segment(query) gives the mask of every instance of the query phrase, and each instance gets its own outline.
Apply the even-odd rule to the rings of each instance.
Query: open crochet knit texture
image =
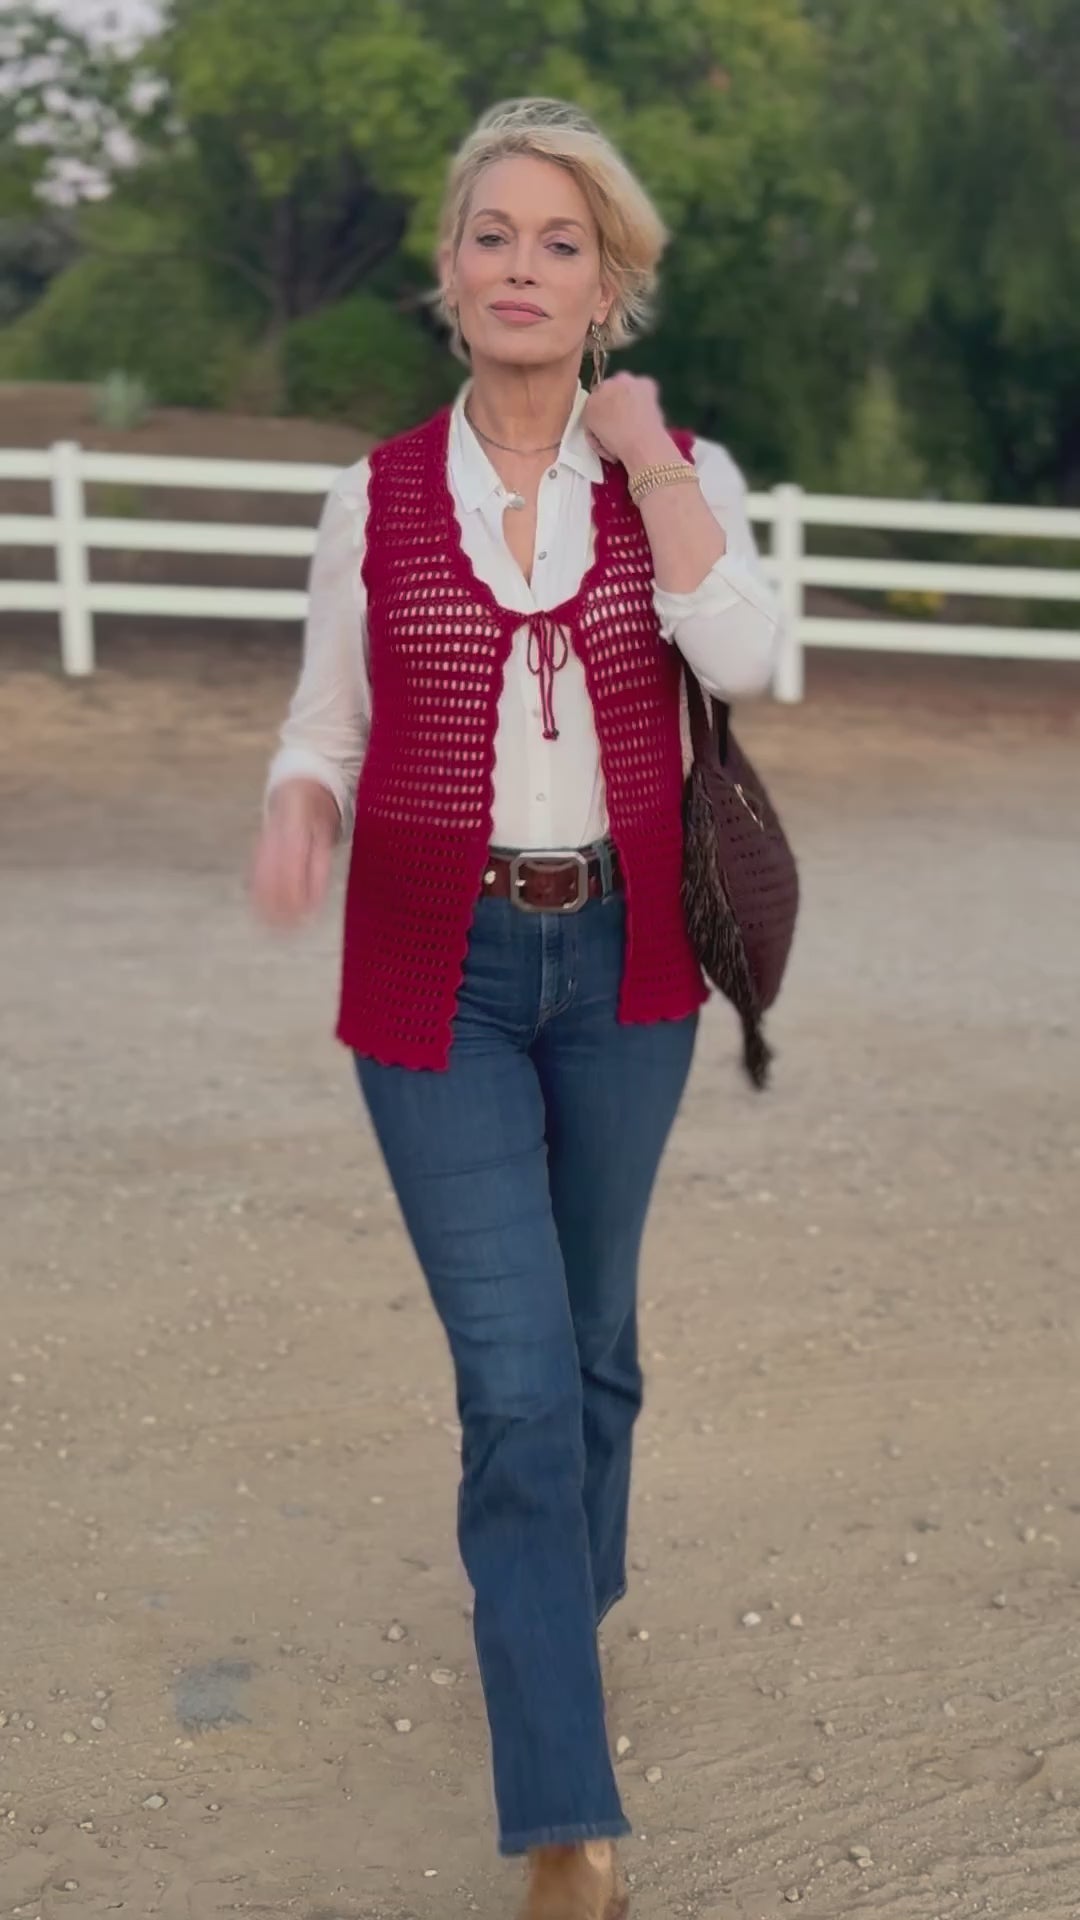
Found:
[[[528,624],[530,647],[541,662],[559,658],[552,636],[562,635],[582,660],[600,747],[612,838],[619,851],[627,896],[628,936],[618,1018],[626,1024],[687,1017],[707,995],[687,933],[680,892],[683,847],[679,656],[661,635],[653,601],[653,563],[641,516],[629,498],[625,471],[611,464],[593,491],[595,553],[576,594],[557,608],[530,616],[503,608],[464,554],[446,467],[450,416],[446,410],[424,425],[378,448],[372,457],[365,559],[372,707],[370,740],[359,783],[348,889],[338,1038],[376,1061],[417,1069],[445,1069],[472,921],[491,841],[495,734],[505,667],[517,629]]]

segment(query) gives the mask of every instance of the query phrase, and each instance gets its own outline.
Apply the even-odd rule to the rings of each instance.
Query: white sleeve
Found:
[[[696,440],[694,455],[704,497],[727,536],[727,550],[694,592],[676,595],[655,587],[654,598],[663,634],[677,645],[707,693],[728,701],[760,693],[768,686],[775,668],[780,634],[779,609],[763,572],[746,509],[746,486],[738,467],[721,446]]]
[[[301,673],[268,777],[267,796],[284,781],[298,777],[312,779],[328,789],[336,801],[346,836],[350,832],[354,795],[370,732],[371,698],[366,631],[366,597],[361,576],[367,519],[368,464],[365,460],[342,475],[331,490],[323,507],[309,577],[309,594]]]

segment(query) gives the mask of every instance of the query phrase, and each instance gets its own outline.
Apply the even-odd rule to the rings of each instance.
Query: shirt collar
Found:
[[[450,479],[464,509],[471,512],[496,493],[502,483],[481,442],[469,424],[465,410],[472,383],[467,383],[459,394],[452,412],[448,459]],[[603,463],[589,442],[582,418],[589,394],[579,386],[560,448],[553,457],[553,464],[578,473],[593,485],[603,480]]]

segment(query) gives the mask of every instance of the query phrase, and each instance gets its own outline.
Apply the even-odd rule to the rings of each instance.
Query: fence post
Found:
[[[778,701],[789,703],[802,701],[804,689],[804,667],[801,631],[803,612],[803,591],[801,569],[804,547],[802,510],[803,490],[796,484],[780,484],[773,489],[776,510],[772,533],[772,554],[777,566],[782,627],[781,648],[774,675],[773,690]]]
[[[57,523],[57,575],[61,596],[60,621],[62,666],[66,675],[87,676],[94,671],[94,640],[92,619],[87,596],[88,581],[87,552],[83,535],[85,504],[78,443],[58,442],[51,447],[53,513]]]

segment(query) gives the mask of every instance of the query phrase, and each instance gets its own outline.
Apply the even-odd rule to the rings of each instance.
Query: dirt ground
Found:
[[[3,1285],[0,1321],[0,1914],[325,1920],[512,1920],[518,1871],[494,1859],[482,1712],[453,1537],[456,1440],[447,1365],[332,1024],[337,916],[294,944],[271,941],[249,923],[241,881],[266,751],[294,669],[295,637],[106,628],[95,680],[63,685],[50,621],[0,639],[0,1177]],[[743,1089],[730,1018],[713,1008],[656,1207],[642,1277],[650,1392],[638,1459],[631,1595],[605,1628],[613,1736],[622,1736],[637,1920],[949,1919],[1080,1916],[1080,1158],[1079,677],[1049,670],[814,663],[805,707],[757,709],[745,724],[802,852],[806,905],[793,973],[773,1027],[782,1057],[767,1099]]]

